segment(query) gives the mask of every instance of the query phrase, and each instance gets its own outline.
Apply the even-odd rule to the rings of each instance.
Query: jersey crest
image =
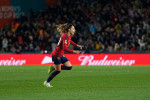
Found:
[[[66,39],[65,41],[66,45],[68,41]]]

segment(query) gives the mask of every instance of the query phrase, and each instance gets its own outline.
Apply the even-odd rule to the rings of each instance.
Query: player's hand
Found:
[[[81,51],[77,50],[73,50],[73,53],[79,54]]]
[[[81,45],[77,45],[77,47],[79,47],[82,51],[83,46]]]

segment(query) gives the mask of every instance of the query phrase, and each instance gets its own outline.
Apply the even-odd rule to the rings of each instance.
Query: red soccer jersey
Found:
[[[73,52],[73,50],[69,49],[68,48],[69,45],[71,44],[76,46],[78,45],[71,40],[71,35],[69,36],[68,37],[67,33],[63,33],[65,34],[62,34],[60,39],[55,49],[53,50],[52,55],[59,56],[59,57],[63,56],[65,51],[68,52],[74,53]]]

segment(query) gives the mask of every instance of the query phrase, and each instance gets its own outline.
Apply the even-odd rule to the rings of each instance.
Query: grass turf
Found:
[[[47,73],[48,67],[49,66],[0,66],[0,100],[150,100],[150,66],[74,66],[72,70],[70,71],[64,71],[64,70],[56,77],[54,79],[51,83],[54,87],[52,88],[48,88],[44,86],[43,87],[43,82],[47,79],[48,75]]]

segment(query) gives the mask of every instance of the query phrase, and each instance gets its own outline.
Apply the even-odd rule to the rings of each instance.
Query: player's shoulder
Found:
[[[66,33],[63,33],[61,36],[61,38],[66,38]]]

